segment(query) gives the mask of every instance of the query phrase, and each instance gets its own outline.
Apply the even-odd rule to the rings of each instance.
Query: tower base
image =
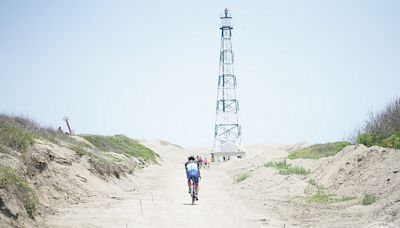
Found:
[[[240,159],[245,157],[245,152],[243,151],[237,151],[235,152],[211,152],[211,161],[214,162],[224,162],[233,159],[238,158]]]

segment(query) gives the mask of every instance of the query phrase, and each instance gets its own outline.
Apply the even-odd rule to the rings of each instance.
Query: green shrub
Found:
[[[310,173],[310,171],[300,166],[292,166],[292,165],[287,163],[286,160],[282,160],[284,161],[272,162],[273,161],[264,164],[265,167],[272,167],[277,169],[279,174],[284,175],[296,174],[301,175],[306,175]]]
[[[370,134],[365,133],[357,136],[356,142],[359,144],[364,144],[364,145],[369,147],[375,145],[384,138],[380,137]]]
[[[382,147],[400,149],[400,132],[396,132],[389,136],[390,137],[385,138],[382,136],[378,136],[366,133],[362,134],[361,134],[357,137],[356,142],[360,144],[363,144],[368,147],[376,145]]]
[[[375,145],[383,147],[400,149],[400,98],[396,98],[392,103],[388,104],[384,110],[375,114],[371,114],[369,119],[366,122],[363,128],[355,133],[354,141],[358,143],[363,144],[369,147]]]
[[[382,140],[381,146],[384,147],[400,149],[400,132],[395,132],[397,133],[394,133],[390,136],[387,138]]]
[[[18,175],[14,173],[14,171],[10,168],[0,165],[0,188],[5,189],[10,192],[11,192],[20,200],[21,200],[27,213],[29,217],[34,218],[36,214],[38,202],[38,199],[34,191],[23,178]]]
[[[372,204],[376,202],[376,197],[372,195],[368,194],[364,194],[364,195],[361,202],[362,202],[363,205],[368,205]]]
[[[332,156],[336,154],[340,151],[345,147],[351,144],[350,143],[345,141],[341,142],[329,143],[321,144],[317,144],[301,149],[295,151],[289,154],[288,158],[291,159],[303,158],[310,159],[319,159],[319,158]]]

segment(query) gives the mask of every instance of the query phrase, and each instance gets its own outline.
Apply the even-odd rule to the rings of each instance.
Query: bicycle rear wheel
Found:
[[[196,199],[195,185],[194,178],[195,177],[192,177],[191,180],[191,184],[192,188],[191,191],[192,189],[191,194],[192,200],[192,204],[193,206]]]

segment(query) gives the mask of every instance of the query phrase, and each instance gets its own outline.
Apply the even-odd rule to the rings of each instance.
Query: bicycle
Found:
[[[194,177],[192,177],[191,180],[191,194],[192,204],[193,206],[196,200],[196,191]]]

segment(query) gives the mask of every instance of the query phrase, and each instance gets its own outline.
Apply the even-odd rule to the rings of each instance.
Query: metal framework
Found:
[[[237,87],[236,78],[234,71],[234,54],[232,48],[232,42],[231,40],[233,27],[231,22],[232,18],[227,8],[225,9],[224,14],[221,18],[221,36],[220,59],[219,67],[218,88],[216,108],[216,117],[214,135],[215,140],[214,143],[214,147],[212,153],[213,156],[228,158],[231,156],[243,157],[244,153],[242,143],[242,137],[241,127],[239,119],[239,103],[237,99],[236,85]]]

